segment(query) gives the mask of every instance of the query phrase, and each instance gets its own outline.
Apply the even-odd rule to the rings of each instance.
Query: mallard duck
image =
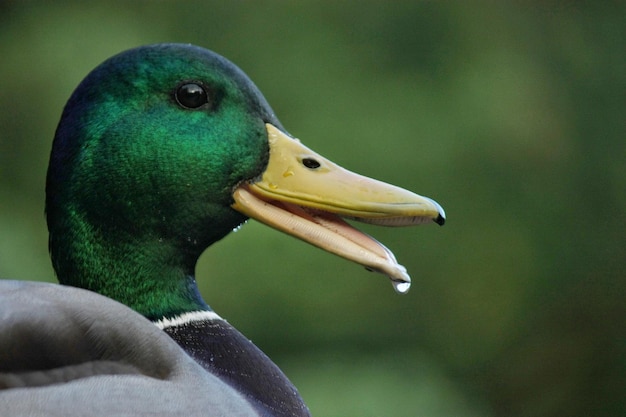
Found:
[[[52,261],[59,283],[99,293],[50,284],[4,282],[0,288],[3,329],[0,340],[2,362],[5,390],[0,390],[0,406],[22,395],[49,414],[55,410],[54,398],[97,403],[104,415],[153,411],[164,403],[183,406],[164,410],[163,414],[193,414],[200,403],[207,415],[240,415],[301,416],[310,415],[295,387],[271,360],[209,307],[198,291],[194,270],[198,257],[208,247],[251,218],[390,277],[397,292],[407,292],[411,278],[386,247],[349,225],[344,218],[387,226],[404,226],[432,222],[444,224],[445,214],[435,200],[347,171],[305,146],[285,130],[259,90],[239,68],[221,56],[200,47],[178,44],[159,44],[128,50],[105,61],[83,80],[66,104],[54,139],[46,185],[46,212]],[[47,330],[34,349],[31,344],[36,333],[21,332],[26,321]],[[90,364],[65,379],[72,383],[59,384],[58,374],[85,363]],[[185,397],[203,392],[209,403],[193,402],[185,413]],[[187,383],[167,379],[172,376],[188,375]],[[164,381],[178,388],[168,391],[156,383]],[[170,393],[187,391],[176,403]],[[70,415],[66,404],[59,414]],[[7,341],[8,333],[22,336]],[[59,359],[67,348],[67,358]]]

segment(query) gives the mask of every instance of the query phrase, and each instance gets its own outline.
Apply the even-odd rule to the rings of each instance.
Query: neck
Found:
[[[193,274],[196,261],[203,249],[195,247],[183,250],[173,241],[150,235],[137,236],[137,230],[108,230],[104,233],[71,216],[50,230],[50,246],[53,265],[61,284],[81,287],[101,294],[127,305],[151,320],[173,317],[187,312],[210,309],[200,295]]]
[[[247,338],[213,312],[205,311],[184,313],[171,319],[158,320],[154,323],[169,335],[192,357],[209,372],[229,384],[243,395],[262,416],[287,417],[311,417],[308,409],[294,386],[278,367],[259,349]]]

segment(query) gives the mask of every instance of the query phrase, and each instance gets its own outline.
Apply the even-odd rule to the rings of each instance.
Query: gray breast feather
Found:
[[[0,413],[3,417],[26,416],[172,416],[188,417],[193,416],[254,416],[258,415],[242,396],[215,376],[207,372],[184,352],[175,342],[148,320],[125,306],[110,299],[85,290],[53,284],[0,280]]]

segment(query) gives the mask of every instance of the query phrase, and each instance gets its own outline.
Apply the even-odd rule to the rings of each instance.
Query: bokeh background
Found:
[[[429,2],[239,1],[33,2],[5,1],[0,3],[0,271],[2,278],[55,281],[47,256],[47,233],[43,213],[45,175],[51,140],[64,103],[80,80],[100,62],[123,49],[155,42],[191,42],[214,50],[234,61],[257,83],[287,129],[317,151],[348,168],[435,198],[446,208],[449,220],[445,227],[427,226],[403,229],[361,227],[389,246],[413,276],[414,286],[407,296],[396,295],[385,278],[253,222],[206,251],[196,274],[207,302],[270,355],[290,376],[316,416],[626,416],[626,35],[624,2]]]

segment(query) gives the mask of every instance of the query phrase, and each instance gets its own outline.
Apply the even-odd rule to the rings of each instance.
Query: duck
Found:
[[[251,218],[389,278],[396,292],[407,293],[411,281],[407,271],[388,248],[347,221],[395,227],[445,222],[445,211],[436,201],[404,189],[351,172],[319,154],[287,132],[258,88],[242,70],[219,54],[195,45],[168,43],[136,47],[109,58],[89,73],[73,92],[64,109],[54,137],[46,182],[46,216],[49,232],[49,251],[59,284],[0,280],[0,408],[10,415],[111,415],[310,416],[308,408],[290,380],[260,349],[213,310],[200,294],[194,273],[198,258],[207,249]]]

